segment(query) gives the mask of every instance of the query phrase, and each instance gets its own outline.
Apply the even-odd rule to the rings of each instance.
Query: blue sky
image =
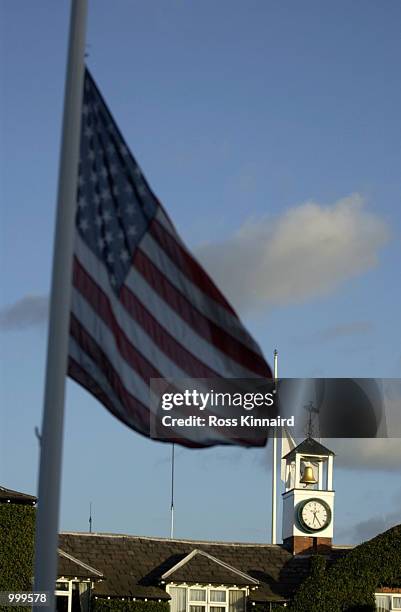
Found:
[[[400,193],[401,87],[399,77],[401,5],[394,0],[323,3],[311,0],[305,3],[264,1],[142,2],[92,0],[88,23],[88,63],[128,143],[182,235],[228,295],[269,358],[275,346],[279,349],[281,376],[399,377],[401,373],[399,272],[401,224]],[[1,211],[1,426],[0,483],[29,493],[36,490],[38,447],[33,431],[41,420],[46,335],[45,300],[49,287],[69,9],[68,1],[29,3],[17,1],[2,4]],[[169,535],[169,447],[143,439],[119,424],[85,392],[69,381],[67,398],[61,529],[86,530],[90,500],[94,503],[94,529],[142,534]],[[270,450],[215,449],[177,452],[176,535],[186,537],[265,541],[269,533]],[[351,542],[376,532],[397,519],[401,502],[399,450],[388,440],[371,452],[364,450],[365,463],[361,465],[357,446],[340,445],[335,481],[337,494],[336,539]]]

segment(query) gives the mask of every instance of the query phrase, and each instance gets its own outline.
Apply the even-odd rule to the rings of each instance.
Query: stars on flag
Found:
[[[84,134],[87,139],[88,139],[92,138],[94,134],[94,131],[92,127],[88,125],[85,127]]]
[[[107,231],[105,234],[105,240],[108,245],[110,245],[111,244],[113,240],[113,236],[111,231]]]
[[[105,202],[111,199],[110,190],[105,187],[103,187],[100,192],[100,197],[103,202]]]
[[[115,153],[115,147],[113,143],[111,142],[107,145],[106,149],[109,156],[113,156]]]
[[[81,231],[82,232],[86,232],[88,229],[89,225],[88,221],[84,218],[82,218],[79,223],[79,228]]]
[[[85,197],[84,196],[80,196],[78,201],[78,205],[80,209],[84,210],[88,205],[88,203]]]
[[[116,175],[117,173],[117,164],[113,163],[111,163],[109,167],[109,170],[111,175]]]
[[[119,149],[120,153],[124,158],[129,156],[129,152],[127,148],[124,144],[121,144]]]
[[[117,293],[130,269],[134,253],[158,207],[157,201],[149,189],[140,169],[120,135],[108,110],[95,88],[88,87],[86,83],[84,94],[80,168],[78,184],[77,228],[80,237],[105,267],[111,285]]]
[[[105,224],[109,222],[111,219],[111,215],[110,211],[106,209],[103,213],[102,217],[103,221]]]
[[[123,263],[127,263],[130,257],[130,256],[127,250],[126,249],[122,249],[120,252],[120,258]]]

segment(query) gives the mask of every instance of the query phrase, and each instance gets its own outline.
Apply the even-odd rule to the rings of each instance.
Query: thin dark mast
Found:
[[[174,536],[174,477],[175,449],[175,445],[173,442],[172,446],[171,465],[171,518],[170,537],[173,538]]]

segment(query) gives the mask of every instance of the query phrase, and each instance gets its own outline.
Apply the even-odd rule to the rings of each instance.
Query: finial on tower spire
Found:
[[[314,423],[314,417],[313,415],[319,414],[319,409],[315,408],[312,401],[310,401],[304,408],[308,413],[308,423],[307,427],[306,434],[308,438],[312,438],[315,436]]]

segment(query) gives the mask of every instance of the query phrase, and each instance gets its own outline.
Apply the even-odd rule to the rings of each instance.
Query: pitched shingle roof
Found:
[[[199,549],[195,549],[160,577],[166,581],[194,583],[217,583],[229,585],[234,584],[239,586],[258,585],[260,581],[237,569],[204,551]]]
[[[4,487],[0,486],[0,503],[11,503],[33,505],[37,502],[36,497],[16,491],[8,489]]]
[[[316,455],[335,455],[335,453],[314,439],[310,437],[308,437],[297,446],[287,453],[284,457],[285,458],[293,457],[297,453]]]
[[[259,581],[258,590],[252,590],[250,597],[256,601],[284,600],[289,597],[309,573],[309,558],[300,556],[294,557],[281,546],[265,544],[252,544],[175,540],[145,537],[105,534],[61,533],[59,540],[61,549],[105,575],[103,581],[95,585],[95,595],[128,596],[153,599],[168,599],[161,577],[194,550],[202,551],[234,569]],[[246,584],[247,579],[203,555],[194,555],[190,562],[177,568],[176,572],[165,578],[164,582],[175,582],[223,584]],[[63,573],[60,565],[59,576]]]

